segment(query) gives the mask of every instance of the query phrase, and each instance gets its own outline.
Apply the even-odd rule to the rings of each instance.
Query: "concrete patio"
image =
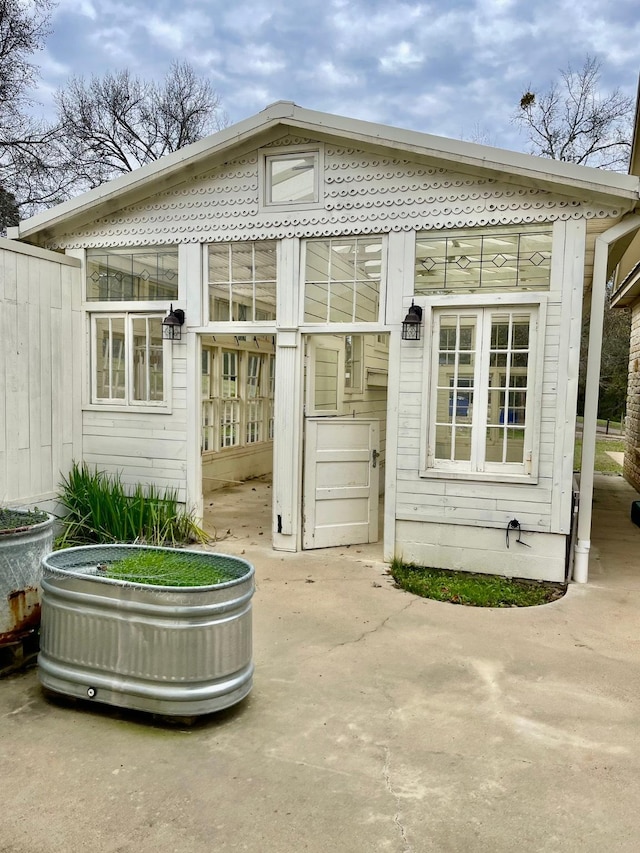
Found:
[[[1,853],[47,853],[76,851],[156,853],[375,851],[469,853],[475,851],[637,851],[640,785],[640,530],[629,521],[630,502],[638,495],[620,477],[597,477],[589,585],[571,587],[564,599],[541,608],[496,610],[473,609],[418,599],[393,587],[376,546],[351,547],[294,555],[269,551],[268,529],[260,531],[263,494],[256,491],[256,525],[236,532],[219,513],[220,551],[244,555],[257,566],[257,590],[254,602],[255,688],[245,703],[186,729],[152,724],[142,715],[51,702],[42,697],[35,670],[0,681],[0,762],[4,785],[0,830]]]

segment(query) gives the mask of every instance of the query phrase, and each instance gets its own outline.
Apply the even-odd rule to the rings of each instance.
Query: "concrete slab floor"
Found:
[[[4,782],[0,823],[0,850],[4,853],[53,853],[79,850],[200,853],[215,851],[311,851],[390,851],[400,853],[431,851],[636,851],[639,845],[640,749],[640,530],[629,521],[629,507],[636,494],[620,477],[597,478],[590,584],[571,587],[564,599],[540,608],[499,610],[474,609],[423,600],[394,588],[370,545],[294,555],[271,552],[254,537],[220,542],[217,550],[243,554],[257,566],[254,612],[256,678],[253,693],[238,707],[206,719],[190,729],[165,727],[136,714],[49,701],[41,695],[35,670],[0,681],[0,765]]]

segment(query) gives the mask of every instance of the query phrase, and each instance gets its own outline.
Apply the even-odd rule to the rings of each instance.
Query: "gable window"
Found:
[[[178,299],[178,247],[166,247],[121,249],[117,248],[87,250],[86,259],[86,301],[169,301]]]
[[[261,201],[263,206],[271,208],[308,207],[317,207],[322,201],[321,173],[322,169],[322,156],[320,148],[293,147],[282,151],[267,149],[261,153]]]
[[[276,320],[276,286],[277,266],[275,241],[211,244],[208,249],[209,292],[209,322],[237,321],[242,322],[260,322]]]
[[[137,406],[151,406],[166,405],[166,362],[162,332],[162,315],[119,314],[93,315],[92,320],[92,402],[101,404],[110,403],[114,405]]]
[[[415,293],[451,292],[466,293],[481,292],[549,290],[550,284],[552,229],[543,227],[490,229],[481,231],[451,232],[441,236],[434,236],[433,232],[422,232],[416,236]]]
[[[378,236],[311,240],[305,242],[304,323],[330,323],[377,322],[379,313],[383,255],[382,237]]]
[[[433,321],[426,471],[426,475],[439,472],[481,474],[531,475],[533,456],[533,379],[538,307],[511,307],[440,309],[433,312]]]

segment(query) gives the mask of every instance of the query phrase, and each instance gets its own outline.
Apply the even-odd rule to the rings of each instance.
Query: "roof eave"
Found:
[[[631,305],[640,298],[640,264],[639,262],[612,295],[610,303],[612,308],[623,307],[627,307]]]

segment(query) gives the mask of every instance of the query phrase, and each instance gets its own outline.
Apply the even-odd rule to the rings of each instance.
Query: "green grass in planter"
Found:
[[[183,552],[138,551],[112,563],[105,565],[99,573],[104,577],[136,583],[178,587],[209,586],[234,580],[245,573],[245,567],[240,563],[241,571],[234,571],[225,565],[224,557],[216,561],[215,557]]]

